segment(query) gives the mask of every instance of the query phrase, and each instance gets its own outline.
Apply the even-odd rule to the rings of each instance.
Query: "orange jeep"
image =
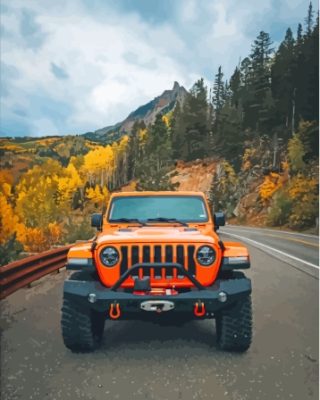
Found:
[[[102,341],[105,319],[118,320],[135,319],[156,321],[160,323],[182,323],[194,319],[216,319],[217,345],[224,350],[244,351],[249,348],[252,336],[251,281],[242,273],[234,270],[250,268],[250,262],[247,249],[238,243],[222,242],[217,233],[219,227],[225,224],[224,213],[216,213],[212,216],[204,194],[200,192],[166,192],[138,192],[116,193],[112,195],[105,215],[93,213],[91,223],[99,231],[91,241],[74,245],[68,252],[67,269],[77,271],[64,283],[64,295],[62,311],[62,333],[65,346],[74,351],[91,351]]]

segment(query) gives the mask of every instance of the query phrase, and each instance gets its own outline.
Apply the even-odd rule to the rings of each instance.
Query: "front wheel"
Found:
[[[217,343],[220,349],[225,350],[243,352],[249,349],[252,339],[252,309],[251,296],[249,295],[238,305],[235,308],[230,314],[223,315],[223,313],[216,317]]]
[[[63,340],[66,347],[75,352],[84,352],[93,351],[100,343],[103,335],[105,320],[105,315],[94,311],[80,306],[77,302],[72,299],[65,297],[63,302],[61,323]]]

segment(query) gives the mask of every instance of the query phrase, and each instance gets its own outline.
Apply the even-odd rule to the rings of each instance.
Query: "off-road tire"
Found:
[[[92,351],[98,347],[101,341],[103,335],[105,320],[105,315],[89,309],[89,307],[85,308],[70,298],[64,297],[62,309],[62,314],[61,323],[63,340],[66,347],[75,352],[88,352]]]
[[[66,347],[75,352],[85,352],[92,351],[99,346],[103,335],[105,320],[105,315],[90,309],[90,307],[81,305],[71,298],[64,296],[62,311],[62,317],[61,322],[63,339]],[[91,281],[95,280],[95,276],[83,271],[73,272],[69,279],[83,281]]]
[[[216,325],[217,341],[218,347],[222,350],[234,351],[239,352],[243,352],[249,349],[252,339],[252,310],[251,297],[250,295],[237,305],[233,311],[224,315],[223,313],[216,317]]]

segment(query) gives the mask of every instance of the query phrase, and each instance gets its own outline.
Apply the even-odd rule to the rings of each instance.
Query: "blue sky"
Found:
[[[122,120],[133,110],[173,86],[173,82],[177,81],[188,89],[201,76],[210,86],[220,63],[227,79],[239,61],[249,54],[252,42],[262,29],[270,34],[276,46],[282,39],[289,25],[295,34],[298,23],[303,21],[307,13],[309,1],[291,0],[265,0],[261,3],[255,0],[69,0],[1,0],[1,107],[0,136],[35,136],[82,133],[95,130]]]

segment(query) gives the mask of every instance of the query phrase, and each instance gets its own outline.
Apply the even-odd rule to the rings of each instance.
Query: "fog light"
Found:
[[[92,293],[91,292],[88,296],[88,301],[91,303],[95,303],[96,301],[96,294]]]
[[[227,295],[226,293],[221,291],[222,292],[219,292],[218,296],[218,300],[223,303],[227,301]]]

